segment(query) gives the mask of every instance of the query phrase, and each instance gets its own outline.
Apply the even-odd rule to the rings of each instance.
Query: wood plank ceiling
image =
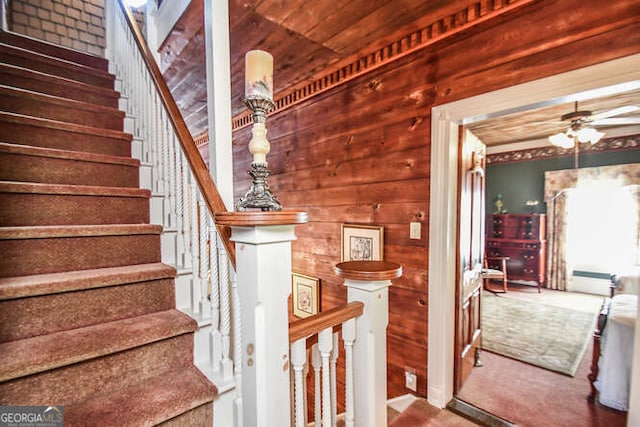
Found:
[[[305,81],[330,66],[348,58],[369,53],[411,30],[417,29],[466,6],[470,0],[229,0],[231,68],[232,115],[246,110],[242,102],[244,87],[244,55],[248,50],[261,49],[270,52],[274,58],[274,94]],[[205,64],[204,13],[203,0],[193,0],[160,49],[162,71],[194,137],[207,129]]]
[[[251,49],[264,49],[274,55],[274,94],[277,99],[279,92],[308,81],[333,65],[368,54],[410,32],[466,7],[470,0],[229,0],[232,110],[234,116],[246,110],[242,102],[244,87],[244,54]],[[204,17],[203,0],[193,0],[160,49],[162,71],[193,135],[198,136],[207,130]],[[573,103],[559,100],[554,105],[469,124],[469,128],[489,146],[534,139],[542,139],[552,134],[566,130],[567,123],[560,120],[561,115],[573,111]],[[635,90],[624,94],[581,102],[579,108],[599,112],[622,105],[640,105],[640,91]]]

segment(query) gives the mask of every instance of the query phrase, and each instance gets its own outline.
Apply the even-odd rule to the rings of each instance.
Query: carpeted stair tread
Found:
[[[115,77],[104,70],[100,70],[95,68],[36,52],[18,47],[13,46],[0,42],[0,61],[19,66],[27,66],[31,69],[37,70],[83,82],[107,88],[113,88]]]
[[[33,146],[107,155],[127,157],[131,157],[131,147],[132,135],[120,131],[35,117],[21,114],[0,111],[0,142],[11,143]]]
[[[118,109],[60,97],[8,86],[0,85],[0,110],[38,117],[79,124],[88,124],[95,127],[102,127],[115,130],[122,131],[125,113]]]
[[[4,30],[0,30],[0,42],[27,50],[44,54],[99,70],[108,71],[108,61],[104,58],[87,53],[75,50],[24,35]]]
[[[85,290],[100,287],[116,286],[127,283],[133,283],[166,278],[174,278],[176,274],[175,268],[161,263],[142,264],[86,270],[5,278],[0,278],[0,300],[30,297],[55,293]]]
[[[42,157],[63,159],[97,163],[103,163],[139,167],[140,161],[131,157],[115,156],[94,153],[73,151],[50,148],[0,142],[0,153],[15,154],[19,154]]]
[[[98,135],[112,138],[123,139],[131,143],[132,136],[122,131],[104,128],[100,127],[90,126],[43,118],[12,112],[0,111],[0,120],[54,129],[58,129],[83,134],[86,136],[93,135]]]
[[[0,344],[0,382],[22,377],[93,359],[187,333],[192,333],[197,327],[196,322],[188,316],[174,309],[71,330],[54,333]]]
[[[115,90],[72,80],[61,76],[57,76],[34,70],[9,64],[0,63],[0,84],[47,94],[52,96],[67,97],[71,99],[82,101],[113,108],[117,108],[120,94]]]
[[[5,143],[0,142],[0,180],[8,181],[57,184],[125,187],[138,188],[140,180],[139,175],[139,160],[128,157],[122,157],[30,146],[26,145]]]
[[[100,225],[34,226],[0,227],[0,240],[49,238],[76,237],[117,236],[126,235],[159,234],[162,232],[162,225],[144,224],[115,224],[111,225]]]
[[[198,408],[213,401],[217,393],[216,388],[194,367],[167,372],[127,388],[93,396],[83,401],[65,405],[65,424],[72,426],[92,425],[92,421],[99,420],[99,426],[128,426],[155,425],[179,416],[184,413]],[[213,421],[211,416],[208,424],[211,425]]]
[[[90,195],[141,198],[148,198],[152,196],[150,190],[137,188],[123,187],[90,186],[82,185],[56,184],[4,181],[0,181],[0,193],[22,193],[41,194],[64,195]]]

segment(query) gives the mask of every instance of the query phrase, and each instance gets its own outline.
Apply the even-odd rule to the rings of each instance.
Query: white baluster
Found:
[[[330,358],[330,376],[331,388],[330,392],[331,402],[331,425],[334,427],[337,425],[337,402],[336,367],[337,361],[339,354],[339,340],[338,333],[333,333],[333,343],[332,350]]]
[[[233,364],[230,356],[231,322],[230,284],[229,263],[228,256],[223,243],[216,232],[219,269],[220,303],[221,307],[221,318],[220,329],[222,340],[221,361],[224,381],[231,380],[233,373]]]
[[[219,263],[217,253],[217,242],[215,228],[211,227],[209,233],[210,248],[209,263],[211,286],[210,298],[211,308],[211,328],[210,335],[211,341],[210,356],[213,372],[219,372],[221,365],[222,340],[221,333],[219,328],[220,324],[220,298],[219,267]]]
[[[192,307],[191,308],[194,313],[197,313],[199,309],[199,303],[202,297],[201,290],[198,281],[198,270],[200,263],[200,256],[198,234],[197,209],[198,209],[196,187],[195,183],[191,183],[189,187],[189,196],[190,202],[189,206],[190,210],[189,214],[190,228],[190,244],[192,256],[192,267],[191,292],[192,298],[191,303]]]
[[[331,427],[331,387],[330,360],[331,352],[333,345],[333,339],[332,328],[330,327],[319,332],[318,337],[318,345],[322,362],[322,427]]]
[[[184,161],[182,152],[178,149],[177,153],[176,166],[176,188],[175,192],[176,196],[176,217],[177,221],[176,228],[176,268],[186,268],[185,227],[186,220],[185,222],[184,196],[183,192],[187,190],[184,184],[184,178],[183,161]]]
[[[183,172],[182,177],[182,217],[183,221],[181,229],[183,256],[182,260],[184,268],[187,269],[191,268],[193,262],[192,259],[193,256],[191,248],[190,219],[189,213],[190,201],[189,197],[190,189],[190,179],[192,176],[188,167],[186,159],[182,156],[182,168]]]
[[[200,285],[201,289],[199,305],[199,312],[202,318],[207,317],[210,313],[208,296],[210,292],[209,289],[209,272],[208,267],[209,263],[208,256],[209,258],[208,222],[209,216],[207,212],[207,208],[199,192],[198,194],[198,204],[199,222],[200,226],[199,231],[199,257],[200,261],[199,270]]]
[[[171,134],[168,141],[168,183],[167,187],[169,208],[167,227],[174,229],[176,228],[176,202],[175,198],[176,164],[175,152],[177,141],[175,134]]]
[[[312,364],[314,371],[314,420],[315,426],[320,426],[322,421],[321,394],[321,370],[322,364],[318,344],[314,344],[311,351],[312,355]]]
[[[232,294],[233,308],[232,312],[233,316],[233,326],[234,350],[233,354],[234,362],[234,377],[236,389],[236,397],[234,400],[234,419],[236,427],[243,427],[242,378],[242,363],[243,365],[242,350],[243,343],[242,336],[241,308],[240,299],[237,287],[237,280],[235,271],[231,269],[230,275]]]
[[[356,326],[355,319],[350,319],[342,324],[342,335],[345,351],[345,427],[353,427],[355,423],[354,414],[354,388],[353,365],[353,345],[356,338]]]
[[[307,354],[306,349],[306,338],[302,338],[291,345],[291,356],[290,356],[293,369],[294,379],[294,413],[295,427],[302,427],[306,426],[304,410],[304,379],[303,372]]]

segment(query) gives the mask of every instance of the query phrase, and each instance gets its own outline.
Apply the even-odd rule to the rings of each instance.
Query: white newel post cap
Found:
[[[402,273],[402,268],[400,264],[392,262],[382,261],[350,261],[337,264],[334,269],[337,276],[354,283],[360,282],[365,283],[387,282],[393,279],[401,277]]]

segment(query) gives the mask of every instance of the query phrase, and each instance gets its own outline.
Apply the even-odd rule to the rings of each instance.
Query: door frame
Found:
[[[427,397],[430,404],[442,409],[453,398],[454,382],[455,296],[457,235],[458,126],[475,117],[499,115],[516,110],[523,110],[546,104],[552,99],[565,98],[570,101],[600,88],[631,81],[640,81],[640,53],[610,61],[495,91],[434,107],[432,111],[430,189],[428,288],[428,320]],[[637,388],[640,375],[640,357],[635,357],[631,389]],[[640,407],[640,397],[636,392],[629,407]],[[637,320],[636,330],[640,330],[640,315]]]

